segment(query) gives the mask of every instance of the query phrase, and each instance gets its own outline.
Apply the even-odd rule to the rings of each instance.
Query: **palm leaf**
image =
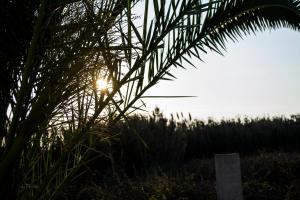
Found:
[[[283,27],[292,29],[298,31],[300,30],[300,1],[290,0],[264,0],[260,1],[250,0],[239,0],[241,1],[228,0],[220,2],[212,15],[207,17],[200,33],[199,34],[203,39],[202,43],[205,43],[207,47],[224,48],[226,42],[225,38],[229,38],[235,41],[243,35],[248,35],[257,31],[262,31],[268,29],[275,29]]]

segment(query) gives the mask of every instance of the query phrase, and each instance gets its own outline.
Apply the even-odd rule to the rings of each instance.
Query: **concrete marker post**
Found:
[[[241,177],[240,158],[238,153],[233,153],[231,154],[215,154],[215,169],[216,173],[217,199],[220,200],[243,200],[242,185]]]

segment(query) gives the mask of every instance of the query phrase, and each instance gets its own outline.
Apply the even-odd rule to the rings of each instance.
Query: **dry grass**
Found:
[[[141,200],[188,200],[199,199],[212,200],[216,200],[214,163],[213,159],[195,159],[183,165],[179,168],[160,169],[150,172],[144,176],[137,176],[129,178],[121,175],[117,178],[112,178],[109,174],[105,175],[102,181],[97,183],[89,180],[89,184],[84,187],[78,194],[69,199],[98,199],[115,200],[119,199],[130,200],[134,199]],[[241,163],[243,184],[244,196],[246,200],[272,200],[276,199],[285,200],[298,200],[300,197],[300,169],[300,154],[282,153],[262,153],[253,156],[241,158]]]

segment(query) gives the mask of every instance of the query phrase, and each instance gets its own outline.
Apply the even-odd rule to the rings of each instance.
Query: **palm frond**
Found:
[[[263,0],[259,1],[251,0],[242,0],[238,1],[232,0],[223,1],[218,4],[211,16],[207,16],[204,22],[201,32],[199,33],[200,37],[204,37],[200,43],[204,43],[207,47],[212,47],[217,49],[225,47],[226,39],[229,38],[234,41],[236,41],[244,35],[248,35],[259,31],[263,31],[267,29],[275,29],[283,27],[292,29],[298,31],[300,30],[300,1],[296,0]]]
[[[137,34],[137,28],[134,32],[140,43],[143,43],[141,56],[137,58],[133,64],[132,71],[123,78],[128,80],[130,76],[136,77],[135,71],[138,71],[139,77],[138,82],[135,87],[133,80],[132,85],[135,89],[135,96],[131,95],[127,96],[127,108],[125,107],[124,111],[134,102],[140,98],[146,90],[153,86],[160,80],[170,80],[174,78],[171,72],[170,68],[175,66],[186,69],[186,65],[193,65],[192,59],[201,59],[201,52],[206,54],[209,49],[222,55],[226,47],[226,42],[230,39],[235,41],[244,36],[249,34],[268,29],[276,29],[282,27],[290,28],[299,32],[300,26],[300,0],[263,0],[259,1],[255,0],[213,0],[203,3],[197,0],[189,0],[181,1],[171,0],[168,4],[164,1],[154,1],[154,18],[149,22],[148,18],[149,1],[145,2],[145,12],[143,34]]]

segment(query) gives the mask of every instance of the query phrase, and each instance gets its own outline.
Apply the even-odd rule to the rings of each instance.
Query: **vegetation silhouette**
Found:
[[[114,159],[125,166],[124,169],[128,169],[129,175],[134,170],[141,173],[147,171],[150,167],[165,166],[172,166],[181,165],[195,159],[212,158],[215,153],[229,153],[238,152],[242,156],[249,156],[257,154],[260,152],[289,152],[291,153],[300,152],[300,122],[293,118],[276,117],[272,118],[258,118],[254,119],[248,118],[216,121],[210,120],[205,122],[195,119],[166,119],[161,112],[150,117],[134,116],[129,118],[128,123],[120,123],[116,132],[121,133],[120,141],[116,142]],[[141,141],[131,133],[135,131],[149,147],[145,149]]]
[[[160,81],[173,79],[172,67],[184,67],[185,63],[192,65],[191,58],[201,59],[201,54],[211,50],[221,54],[227,39],[235,40],[256,31],[285,27],[300,31],[300,0],[239,0],[210,1],[206,3],[196,0],[172,0],[168,1],[162,0],[44,0],[6,0],[0,2],[0,44],[1,79],[0,90],[0,135],[1,143],[0,166],[1,199],[54,199],[64,187],[81,174],[85,172],[84,165],[100,156],[106,156],[113,162],[110,155],[103,155],[95,146],[99,140],[111,148],[110,141],[114,136],[110,134],[110,128],[122,119],[126,121],[130,113],[143,107],[141,99],[146,91]],[[98,78],[107,81],[108,89],[98,91],[95,83]],[[144,11],[139,24],[134,8],[142,3]],[[98,123],[107,125],[95,132]],[[148,19],[152,11],[154,15],[152,19]]]

